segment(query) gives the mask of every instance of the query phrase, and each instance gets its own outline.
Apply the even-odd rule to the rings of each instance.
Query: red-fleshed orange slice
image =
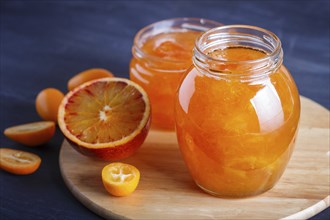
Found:
[[[149,130],[150,120],[150,105],[148,97],[145,91],[137,84],[129,80],[121,78],[104,78],[84,83],[67,94],[64,98],[59,108],[58,121],[59,126],[66,138],[76,150],[86,155],[95,157],[106,160],[116,160],[128,157],[134,153],[141,146],[145,139]]]

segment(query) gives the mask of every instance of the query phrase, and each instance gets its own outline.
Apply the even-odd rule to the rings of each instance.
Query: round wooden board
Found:
[[[282,218],[293,219],[306,219],[318,213],[329,206],[330,181],[329,176],[329,111],[318,104],[302,96],[302,113],[296,147],[285,173],[275,187],[266,193],[252,198],[240,199],[222,199],[206,194],[195,185],[184,164],[178,148],[175,133],[154,131],[150,132],[145,142],[136,155],[123,161],[136,166],[141,172],[140,182],[135,192],[129,196],[119,198],[110,196],[103,187],[101,177],[101,169],[110,162],[95,160],[84,156],[75,151],[66,141],[63,142],[59,160],[61,172],[65,183],[78,200],[94,212],[105,218],[152,219],[278,219]]]

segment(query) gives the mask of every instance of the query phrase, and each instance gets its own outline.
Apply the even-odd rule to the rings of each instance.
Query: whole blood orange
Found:
[[[59,108],[58,121],[59,126],[66,138],[76,150],[87,156],[92,156],[106,160],[115,160],[125,158],[133,154],[141,145],[144,141],[149,130],[150,118],[150,106],[148,97],[144,90],[137,84],[129,80],[121,78],[103,78],[92,81],[86,82],[68,93],[64,98]]]

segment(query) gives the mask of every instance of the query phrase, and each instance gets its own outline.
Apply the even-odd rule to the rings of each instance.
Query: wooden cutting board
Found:
[[[185,167],[178,148],[175,133],[154,131],[150,132],[145,142],[136,155],[123,161],[136,166],[141,172],[140,182],[135,192],[131,196],[119,198],[110,196],[103,187],[101,177],[101,169],[110,162],[100,161],[83,156],[70,147],[67,141],[63,141],[59,160],[61,172],[65,183],[77,199],[94,212],[105,218],[154,219],[277,219],[281,218],[294,219],[306,219],[318,213],[329,206],[329,192],[330,188],[329,167],[329,111],[316,103],[302,96],[302,114],[300,124],[300,128],[294,153],[284,174],[275,187],[266,193],[255,197],[243,199],[223,199],[214,197],[203,192],[194,184]]]

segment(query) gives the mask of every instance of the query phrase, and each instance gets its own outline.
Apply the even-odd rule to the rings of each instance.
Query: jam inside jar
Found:
[[[205,191],[216,196],[234,198],[253,196],[264,192],[272,188],[282,175],[293,151],[300,115],[300,103],[299,94],[294,81],[289,72],[282,64],[283,56],[280,40],[273,33],[257,27],[240,25],[232,25],[212,29],[203,34],[196,42],[193,58],[193,65],[187,72],[178,89],[175,107],[176,131],[181,152],[184,160],[196,184]]]
[[[146,91],[150,99],[152,108],[152,128],[155,129],[174,131],[175,127],[174,116],[174,106],[175,94],[181,78],[186,71],[192,64],[192,58],[195,40],[204,32],[209,29],[220,26],[221,24],[210,20],[195,18],[177,18],[162,21],[152,24],[140,30],[135,37],[132,49],[133,58],[130,63],[130,79],[142,86]]]

